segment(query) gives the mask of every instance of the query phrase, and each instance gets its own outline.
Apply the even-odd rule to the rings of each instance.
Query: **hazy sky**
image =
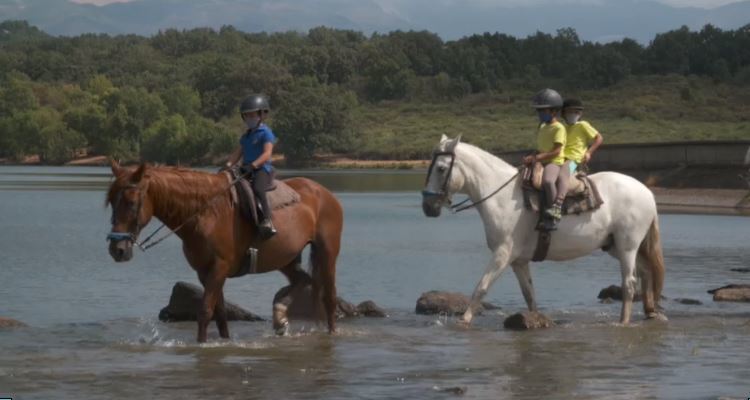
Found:
[[[674,6],[692,6],[708,8],[716,7],[739,1],[737,0],[656,0],[656,1]],[[488,4],[502,4],[506,5],[525,4],[529,4],[530,0],[467,0],[474,2]],[[135,0],[70,0],[79,3],[84,3],[100,5],[108,4],[118,2],[126,2]],[[400,3],[406,2],[409,0],[374,0],[387,8],[397,10]],[[532,0],[532,1],[548,3],[551,2],[571,3],[582,2],[595,2],[601,0]],[[457,1],[455,0],[442,0],[445,1]]]

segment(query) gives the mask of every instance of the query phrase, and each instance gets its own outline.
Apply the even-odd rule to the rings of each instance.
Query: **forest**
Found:
[[[657,35],[647,46],[630,39],[604,43],[581,41],[573,27],[519,38],[497,33],[481,33],[449,42],[428,31],[397,31],[367,36],[360,32],[319,27],[304,33],[246,33],[229,26],[218,29],[165,30],[153,36],[88,34],[72,37],[51,36],[24,21],[0,22],[0,158],[15,163],[36,154],[42,164],[60,164],[83,156],[104,155],[132,161],[142,160],[181,165],[210,165],[224,159],[237,144],[243,126],[238,114],[238,102],[249,93],[265,93],[270,97],[273,110],[269,123],[279,138],[277,151],[284,154],[288,166],[312,165],[319,154],[333,154],[370,159],[426,159],[439,135],[463,133],[467,140],[496,152],[532,146],[535,117],[528,106],[534,91],[550,86],[564,94],[583,98],[587,114],[610,142],[750,138],[750,49],[750,24],[736,30],[723,30],[707,25],[697,32],[684,27]]]

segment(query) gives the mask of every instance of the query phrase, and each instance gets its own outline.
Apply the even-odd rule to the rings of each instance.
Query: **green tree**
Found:
[[[319,152],[335,150],[344,151],[348,149],[355,134],[352,114],[357,105],[356,97],[352,92],[333,86],[322,85],[316,79],[306,78],[294,81],[287,91],[281,92],[279,101],[280,107],[273,119],[274,129],[279,135],[279,148],[285,155],[290,166],[299,166],[309,164],[312,160],[313,155]]]

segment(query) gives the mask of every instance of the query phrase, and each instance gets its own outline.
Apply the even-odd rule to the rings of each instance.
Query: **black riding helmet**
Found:
[[[556,91],[552,89],[547,88],[540,91],[536,93],[532,99],[532,107],[536,109],[557,109],[562,108],[563,104],[563,100],[561,95]]]
[[[576,110],[583,110],[584,108],[582,101],[576,98],[569,98],[571,99],[566,99],[563,104],[563,108],[568,108]]]
[[[259,111],[270,112],[270,107],[268,98],[264,95],[260,94],[254,94],[247,97],[241,102],[240,107],[240,114],[251,112]]]

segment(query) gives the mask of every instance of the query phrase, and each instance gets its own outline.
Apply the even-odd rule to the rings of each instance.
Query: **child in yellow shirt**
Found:
[[[544,165],[543,184],[546,202],[544,214],[556,221],[562,218],[562,204],[568,189],[568,183],[570,175],[567,168],[563,168],[565,163],[564,150],[566,143],[567,135],[565,127],[556,119],[564,103],[559,93],[551,89],[544,89],[536,94],[532,101],[532,107],[536,109],[540,122],[537,140],[537,153],[524,157],[524,163],[531,165],[537,160]]]
[[[575,173],[579,165],[587,164],[593,154],[603,142],[603,137],[589,122],[581,120],[584,108],[581,100],[571,98],[564,101],[563,106],[562,115],[567,124],[567,131],[566,144],[564,150],[564,156],[566,160],[566,164],[571,174]]]

